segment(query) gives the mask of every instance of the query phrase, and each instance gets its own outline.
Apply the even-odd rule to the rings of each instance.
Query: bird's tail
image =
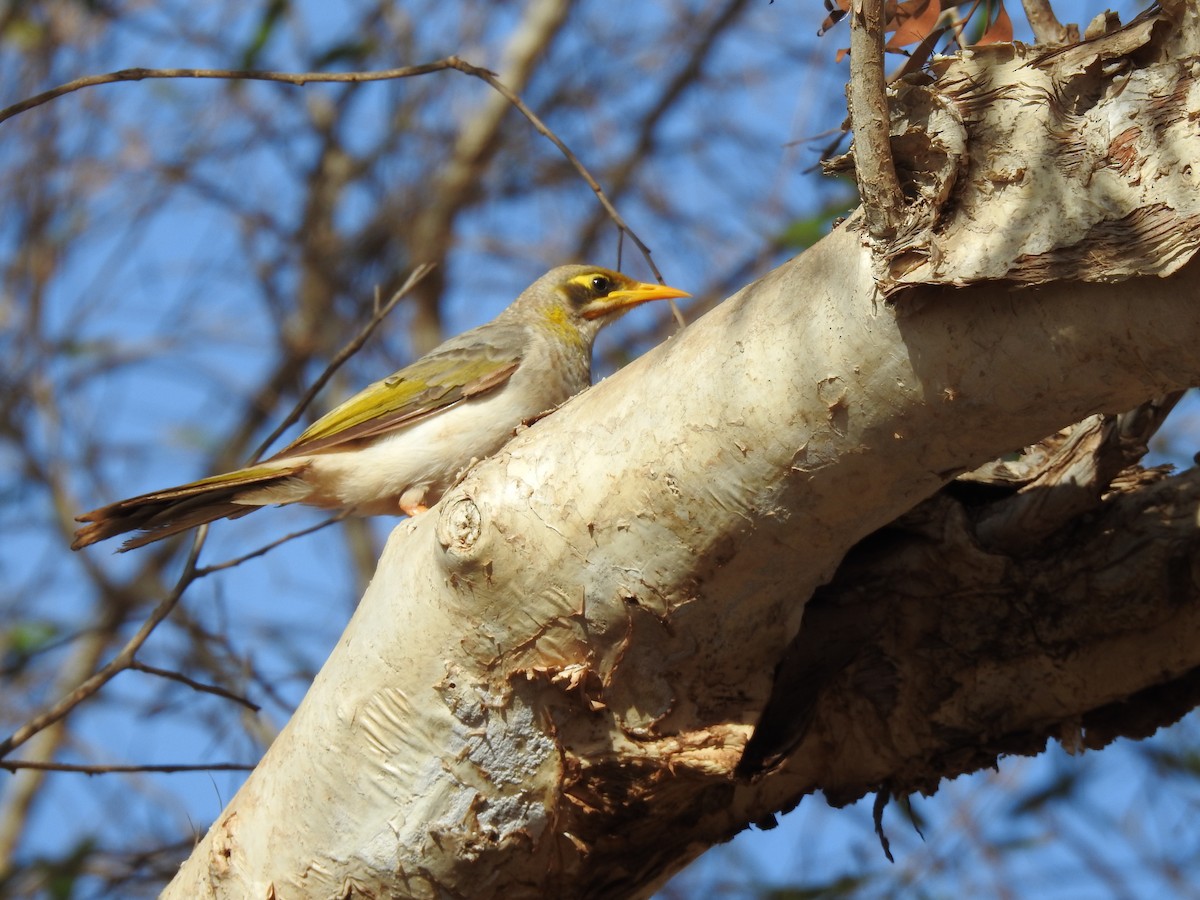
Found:
[[[289,463],[276,463],[254,466],[179,486],[149,493],[104,506],[76,517],[76,521],[86,523],[76,531],[70,548],[77,550],[102,540],[131,531],[143,532],[126,541],[120,548],[121,553],[222,518],[235,518],[248,514],[261,506],[303,500],[310,489],[301,477],[309,461],[302,459]]]

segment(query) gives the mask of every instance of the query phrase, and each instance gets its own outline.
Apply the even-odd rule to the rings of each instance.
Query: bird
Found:
[[[238,518],[263,506],[298,503],[368,515],[418,515],[434,504],[470,464],[498,452],[522,423],[536,420],[591,384],[591,351],[598,332],[633,307],[652,300],[689,297],[689,293],[666,285],[640,282],[617,271],[590,264],[556,267],[535,281],[492,321],[451,338],[411,364],[370,385],[316,420],[291,443],[270,458],[233,471],[112,503],[78,516],[72,549],[77,550],[117,535],[138,532],[120,547],[121,553],[222,518]]]

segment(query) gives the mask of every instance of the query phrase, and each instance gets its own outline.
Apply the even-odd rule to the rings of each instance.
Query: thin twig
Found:
[[[433,179],[420,206],[405,227],[408,258],[441,262],[454,244],[453,234],[458,217],[480,200],[479,183],[498,154],[511,121],[512,105],[503,94],[490,89],[482,100],[458,117],[452,134],[446,136]],[[526,91],[539,69],[544,67],[547,53],[569,18],[572,0],[532,0],[523,4],[519,20],[514,23],[499,57],[505,62],[498,77],[515,93]],[[440,301],[446,279],[434,276],[419,293],[410,324],[410,338],[415,352],[425,353],[443,340]],[[385,206],[374,222],[390,217],[391,211]]]
[[[854,0],[851,15],[851,50],[849,96],[851,121],[854,134],[854,154],[856,178],[870,234],[875,240],[888,240],[895,236],[903,210],[903,200],[890,147],[890,118],[887,100],[884,66],[883,0]]]
[[[181,683],[198,692],[208,693],[225,698],[241,705],[254,712],[260,711],[261,707],[248,699],[218,686],[202,683],[188,677],[179,672],[163,669],[133,660],[128,665],[129,669],[142,672]]]
[[[703,72],[720,39],[748,5],[748,0],[726,0],[722,8],[713,15],[698,33],[689,30],[687,37],[691,47],[651,108],[646,111],[637,125],[635,138],[622,160],[608,169],[607,181],[610,195],[615,203],[633,183],[633,175],[642,161],[653,147],[654,135],[661,121],[694,84],[701,80]],[[583,228],[581,238],[576,245],[581,251],[590,246],[596,238],[604,217],[595,215]],[[675,300],[668,303],[674,320],[679,328],[686,327],[686,321]],[[619,270],[623,234],[618,231],[618,266]],[[678,46],[674,52],[682,54],[684,48]]]
[[[381,308],[377,303],[373,316],[352,340],[337,353],[319,376],[295,405],[290,413],[262,443],[251,456],[250,464],[257,462],[264,452],[289,427],[300,418],[304,411],[337,370],[360,349],[402,298],[432,270],[433,266],[423,263],[416,267],[401,286]]]
[[[662,283],[663,277],[652,259],[650,249],[626,223],[604,193],[598,182],[564,142],[552,131],[524,104],[522,100],[489,71],[458,60],[455,68],[483,80],[508,99],[511,104],[533,125],[535,129],[554,144],[596,195],[599,201],[622,233],[629,236],[641,252],[654,275]]]
[[[167,69],[133,68],[75,79],[0,110],[0,123],[72,92],[105,84],[152,79],[203,79],[264,81],[302,86],[311,83],[351,83],[393,80],[453,69],[484,81],[508,100],[542,135],[553,143],[593,191],[622,234],[634,242],[661,283],[662,276],[653,261],[649,248],[623,220],[590,172],[563,141],[546,126],[518,96],[489,71],[452,56],[431,63],[379,71],[331,73],[299,73],[222,69]],[[200,575],[196,563],[207,534],[207,525],[199,527],[183,572],[170,594],[164,598],[115,657],[78,687],[0,741],[0,758],[49,726],[61,720],[123,670],[134,667],[134,657],[157,626],[169,615],[188,586]],[[330,364],[297,405],[295,409],[254,455],[255,459],[296,420],[336,369],[360,347],[405,292],[429,270],[420,266],[395,296],[376,312],[368,326]],[[233,565],[233,561],[204,569],[203,574]],[[265,552],[274,544],[241,558],[247,559]]]
[[[154,630],[170,613],[188,586],[195,580],[196,564],[207,534],[207,526],[201,526],[197,532],[181,575],[172,591],[156,607],[138,630],[111,661],[79,685],[76,689],[24,724],[0,744],[0,757],[4,756],[42,730],[66,717],[73,709],[97,692],[116,675],[130,667],[136,654]]]
[[[392,80],[452,70],[483,80],[503,96],[544,136],[554,144],[593,191],[620,231],[630,237],[638,247],[655,276],[662,282],[662,276],[652,259],[650,249],[624,221],[590,172],[561,139],[544,124],[521,99],[490,70],[468,63],[455,55],[426,64],[385,70],[331,73],[310,72],[306,73],[223,69],[171,69],[133,68],[76,79],[0,110],[0,124],[10,118],[62,96],[85,88],[114,83],[152,79],[173,79],[177,78],[264,81],[301,86],[311,83],[350,83]]]
[[[153,79],[177,79],[259,80],[301,86],[311,83],[350,83],[399,79],[459,68],[460,61],[454,56],[426,64],[371,72],[322,73],[294,73],[271,71],[181,68],[131,68],[102,74],[85,76],[63,84],[0,110],[0,123],[19,114],[68,94],[82,89],[106,84]]]
[[[348,508],[312,526],[293,532],[245,554],[214,564],[197,569],[196,574],[197,580],[210,574],[237,566],[247,561],[264,555],[279,546],[290,541],[318,531],[347,518],[354,513],[354,508]]]
[[[14,772],[24,769],[44,771],[71,772],[93,775],[116,773],[142,773],[151,772],[170,773],[200,771],[251,771],[255,765],[234,763],[190,764],[151,764],[129,765],[89,765],[46,762],[30,760],[0,760],[0,768]]]

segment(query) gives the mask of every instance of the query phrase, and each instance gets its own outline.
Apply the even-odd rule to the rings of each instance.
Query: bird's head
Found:
[[[689,297],[687,292],[668,286],[637,281],[619,272],[597,266],[570,265],[556,268],[540,278],[523,293],[514,307],[522,307],[521,314],[535,313],[544,324],[565,335],[574,334],[589,346],[601,328],[614,321],[630,308],[652,300]]]

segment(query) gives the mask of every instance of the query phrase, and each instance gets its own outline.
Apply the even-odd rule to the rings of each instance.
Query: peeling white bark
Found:
[[[1025,289],[989,282],[962,289],[913,287],[899,315],[882,303],[856,221],[738,294],[674,339],[547,418],[476,468],[429,513],[397,527],[359,609],[298,712],[167,890],[166,897],[642,897],[702,847],[795,800],[795,780],[734,781],[730,776],[770,691],[774,664],[800,625],[805,602],[855,542],[933,493],[951,476],[1096,412],[1120,412],[1170,389],[1200,383],[1200,267],[1192,262],[1170,277]],[[994,180],[986,199],[980,186],[929,241],[967,283],[953,238],[984,217],[1009,261],[1034,254],[1028,241],[1014,252],[1003,222],[1035,223],[1019,180]],[[1080,253],[1097,224],[1068,218],[1079,210],[1123,210],[1106,187],[1116,175],[1093,167],[1093,176],[1052,211]],[[812,765],[831,773],[868,734],[852,721],[813,751]],[[1165,179],[1200,161],[1194,134],[1175,139]],[[947,727],[972,714],[968,691],[947,712]],[[1177,221],[1189,248],[1197,235],[1188,213]],[[1155,165],[1138,161],[1143,183]],[[896,728],[894,751],[910,737]],[[1177,255],[1154,271],[1177,269]]]
[[[910,217],[893,243],[880,249],[877,273],[886,292],[922,283],[963,284],[1002,278],[1037,284],[1068,279],[1107,281],[1148,274],[1168,275],[1188,260],[1200,244],[1200,167],[1195,166],[1200,140],[1195,124],[1200,111],[1200,13],[1192,3],[1179,5],[1178,18],[1166,14],[1142,18],[1117,31],[1077,45],[1051,50],[1021,45],[992,45],[933,62],[934,83],[905,82],[894,91],[892,109],[898,168],[912,173]],[[1136,67],[1131,57],[1138,53],[1152,55],[1155,61]]]
[[[995,286],[932,294],[919,312],[899,318],[877,301],[858,234],[845,229],[714,310],[688,331],[571,403],[479,466],[429,514],[400,524],[350,626],[299,711],[183,870],[167,896],[335,897],[349,885],[369,896],[443,896],[468,883],[471,896],[590,896],[597,886],[577,883],[598,840],[596,819],[609,815],[618,842],[622,820],[657,815],[644,799],[707,780],[728,778],[770,688],[773,662],[797,627],[805,599],[854,542],[934,491],[951,475],[1096,411],[1125,409],[1168,388],[1200,381],[1200,317],[1194,303],[1200,272],[1194,265],[1172,280],[1140,280],[1138,314],[1130,316],[1127,286],[1094,285],[1018,290]],[[728,829],[776,807],[768,783],[750,788],[729,783],[729,805],[718,813]],[[598,796],[593,777],[618,778],[629,777]]]

